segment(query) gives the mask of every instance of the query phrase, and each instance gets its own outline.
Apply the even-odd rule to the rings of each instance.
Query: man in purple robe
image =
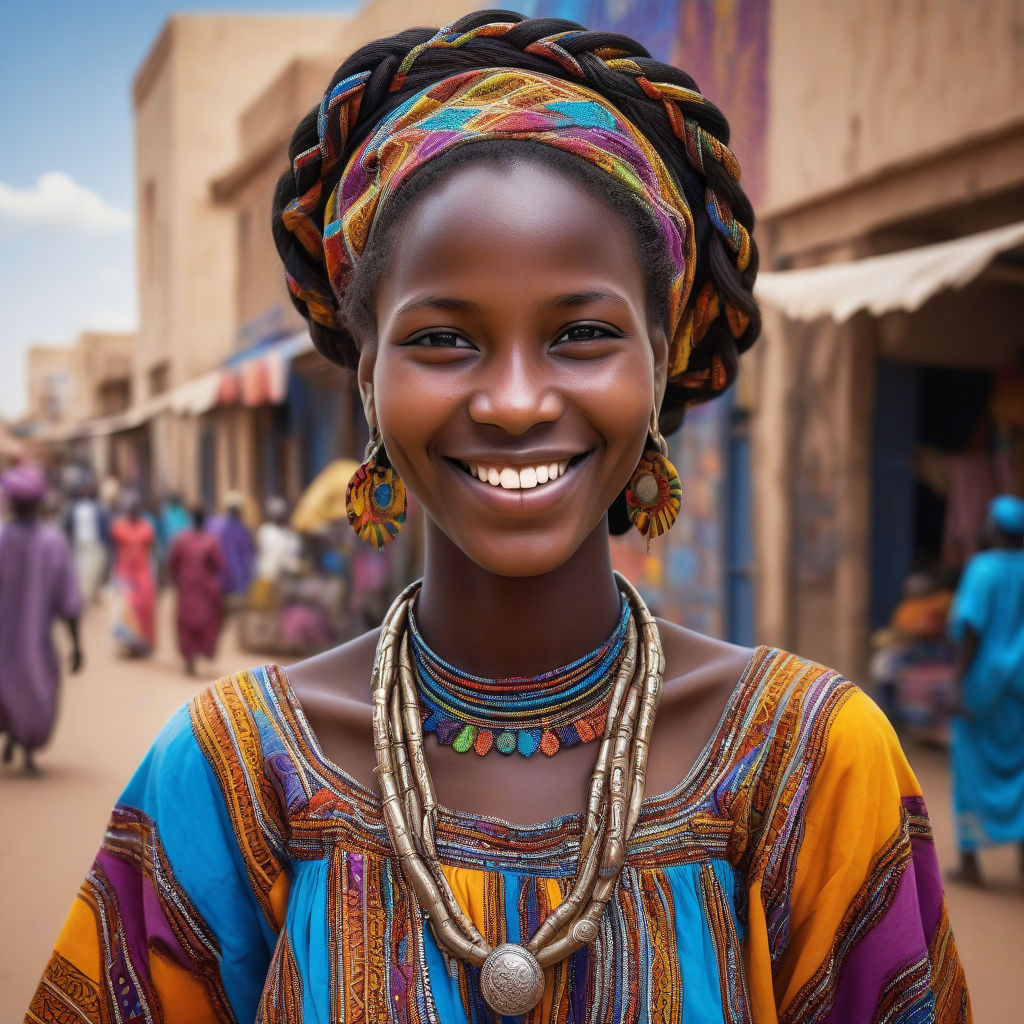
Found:
[[[68,625],[71,642],[71,672],[80,671],[82,660],[77,624],[82,604],[69,545],[60,530],[38,521],[38,511],[46,492],[46,479],[40,467],[26,463],[8,470],[0,479],[0,487],[10,506],[11,518],[0,531],[0,733],[4,733],[3,761],[10,762],[18,746],[23,750],[25,773],[40,774],[33,754],[49,740],[54,723],[60,677],[58,658],[50,635],[53,618],[62,618]]]

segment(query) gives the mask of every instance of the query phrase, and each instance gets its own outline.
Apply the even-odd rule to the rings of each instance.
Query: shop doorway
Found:
[[[1012,391],[1019,388],[1019,372],[915,365],[880,358],[876,363],[875,400],[872,448],[872,565],[871,623],[873,630],[886,626],[903,595],[904,583],[912,573],[929,573],[951,587],[965,562],[982,543],[987,502],[998,492],[1020,492],[1019,465],[1020,431],[1005,415],[1014,403]]]

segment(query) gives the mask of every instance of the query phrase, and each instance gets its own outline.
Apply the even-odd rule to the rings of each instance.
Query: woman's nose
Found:
[[[496,426],[513,435],[521,435],[538,424],[555,422],[563,412],[563,401],[551,378],[550,367],[543,366],[543,360],[534,358],[519,350],[513,350],[505,358],[488,360],[485,379],[481,380],[470,401],[469,412],[475,422]]]

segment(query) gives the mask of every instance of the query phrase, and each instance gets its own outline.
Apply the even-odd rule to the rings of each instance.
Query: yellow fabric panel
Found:
[[[290,885],[289,878],[283,870],[270,890],[269,899],[274,921],[278,929],[283,928],[287,910]]]
[[[93,899],[85,892],[81,890],[73,903],[71,909],[54,946],[54,952],[58,954],[75,965],[77,969],[98,985],[101,977],[99,938],[97,932],[98,924]]]
[[[777,1024],[776,996],[770,952],[767,940],[767,923],[762,902],[760,879],[753,879],[749,888],[748,923],[747,933],[743,944],[744,966],[752,1017],[759,1024]]]
[[[442,869],[459,905],[486,938],[493,930],[493,919],[486,911],[486,889],[487,873],[480,870],[442,865]]]
[[[920,794],[920,789],[889,723],[875,704],[864,694],[857,690],[836,713],[826,742],[822,763],[815,774],[807,797],[804,838],[798,855],[790,905],[790,945],[775,981],[779,1010],[783,1010],[827,958],[847,910],[869,875],[874,858],[901,827],[901,797]]]
[[[159,995],[164,1024],[218,1024],[218,1019],[206,996],[203,983],[151,948],[149,962],[152,982]]]

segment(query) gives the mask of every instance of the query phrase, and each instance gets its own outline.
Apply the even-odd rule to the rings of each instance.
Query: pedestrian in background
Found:
[[[282,496],[273,496],[267,499],[264,510],[266,518],[257,531],[256,541],[255,579],[257,585],[266,588],[278,588],[284,576],[298,572],[301,558],[301,541],[298,535],[288,524],[288,504]]]
[[[114,574],[115,593],[114,638],[124,653],[130,656],[144,656],[150,654],[155,645],[155,612],[156,588],[152,560],[155,532],[151,523],[143,517],[141,504],[137,494],[129,491],[123,502],[124,514],[112,524],[111,533],[116,555]]]
[[[168,551],[179,534],[190,529],[193,524],[193,516],[185,506],[180,494],[171,491],[164,497],[160,507],[160,531]]]
[[[65,531],[71,545],[78,581],[84,600],[90,604],[95,603],[108,570],[109,532],[110,524],[106,511],[98,499],[95,484],[89,479],[79,485],[67,511],[65,522]]]
[[[204,530],[205,510],[197,507],[192,513],[191,527],[178,533],[171,545],[167,563],[169,579],[177,591],[177,609],[176,618],[178,647],[184,661],[187,674],[195,675],[195,660],[199,655],[210,659],[214,656],[223,618],[222,597],[222,582],[227,566],[217,540]]]
[[[226,563],[226,567],[222,583],[225,597],[243,596],[248,590],[252,579],[255,547],[251,532],[241,518],[245,499],[241,492],[231,490],[225,498],[225,513],[211,518],[208,530],[217,540]]]
[[[960,583],[952,611],[951,630],[959,645],[958,673],[960,688],[952,734],[953,799],[961,861],[953,878],[975,886],[982,883],[978,852],[985,845],[1020,843],[1021,871],[1024,875],[1024,498],[1003,495],[991,500],[988,527],[992,546],[970,558]]]
[[[22,749],[26,774],[40,774],[33,755],[48,741],[54,725],[60,679],[59,661],[51,637],[51,624],[56,617],[66,621],[71,643],[70,671],[78,672],[83,664],[77,624],[82,604],[69,545],[59,529],[40,522],[38,516],[46,491],[46,478],[40,466],[25,464],[8,470],[0,480],[0,488],[10,504],[13,519],[0,531],[0,732],[5,733],[3,763],[10,763],[17,747]]]

